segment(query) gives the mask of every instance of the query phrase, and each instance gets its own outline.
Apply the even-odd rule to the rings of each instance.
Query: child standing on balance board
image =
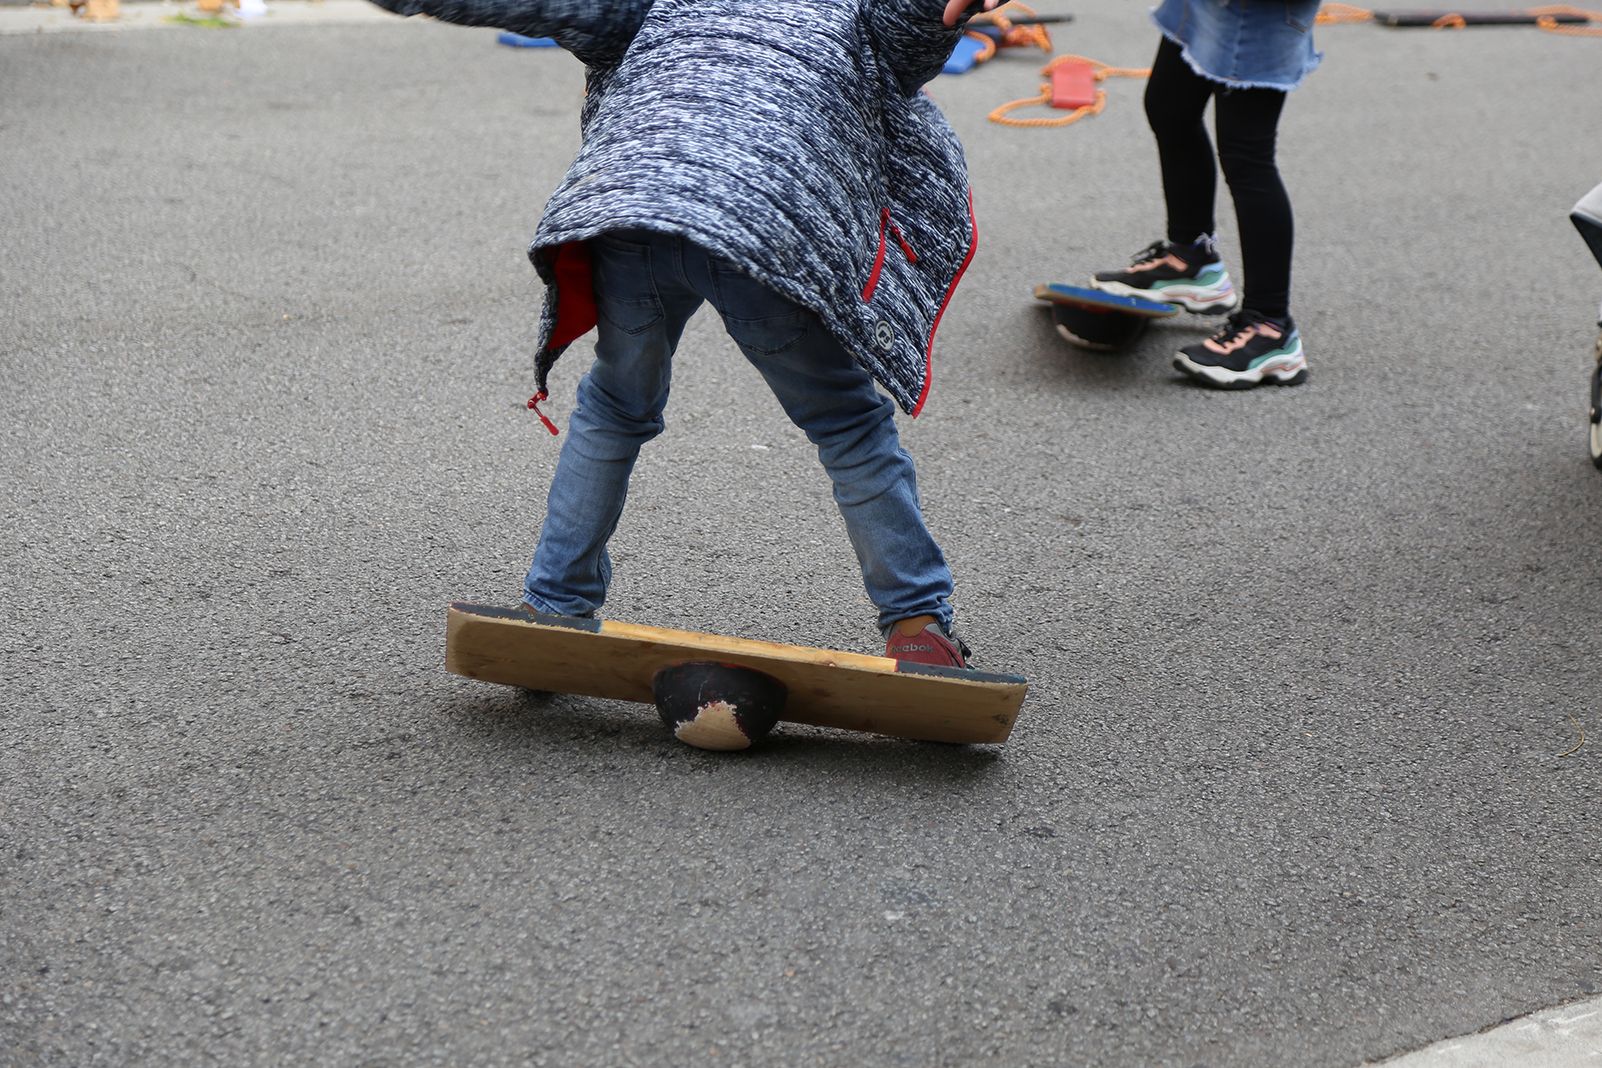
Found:
[[[1294,233],[1292,206],[1276,164],[1277,127],[1288,95],[1320,62],[1311,38],[1320,0],[1164,0],[1152,13],[1162,36],[1145,93],[1145,111],[1157,143],[1167,218],[1167,236],[1138,253],[1127,269],[1096,273],[1092,285],[1109,292],[1178,304],[1201,314],[1233,313],[1211,339],[1179,348],[1174,366],[1205,385],[1240,389],[1268,382],[1292,386],[1306,380],[1308,367],[1299,332],[1290,314],[1290,284]],[[1219,164],[1231,192],[1241,244],[1244,290],[1237,291],[1218,253],[1214,211]],[[1218,155],[1203,123],[1207,103],[1213,103]]]
[[[553,365],[569,345],[596,328],[595,361],[581,381],[523,595],[524,607],[540,613],[587,618],[603,605],[612,572],[606,545],[617,525],[639,449],[663,430],[673,356],[687,321],[704,301],[716,309],[731,336],[814,446],[829,476],[890,658],[966,668],[968,650],[952,631],[952,575],[921,514],[912,461],[899,444],[893,408],[916,415],[928,395],[934,330],[974,249],[976,239],[962,150],[947,122],[919,87],[942,70],[970,7],[993,7],[998,0],[374,0],[389,11],[555,39],[587,66],[581,150],[546,207],[529,254],[547,287],[536,360],[536,412]]]

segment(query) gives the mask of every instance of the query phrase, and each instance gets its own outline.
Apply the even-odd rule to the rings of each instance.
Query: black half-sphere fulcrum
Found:
[[[653,679],[653,697],[662,720],[678,739],[697,748],[721,751],[745,750],[770,731],[783,712],[788,690],[780,680],[749,668],[712,662],[690,662],[661,669]]]
[[[1115,351],[1130,346],[1143,335],[1149,326],[1150,318],[1113,308],[1098,308],[1079,305],[1059,304],[1052,308],[1053,320],[1059,335],[1070,342],[1085,348],[1101,351]]]
[[[1131,346],[1146,330],[1152,320],[1172,317],[1180,311],[1179,305],[1133,296],[1106,292],[1097,288],[1057,283],[1048,283],[1035,286],[1034,297],[1049,304],[1057,332],[1066,340],[1080,347],[1102,351],[1117,351]]]

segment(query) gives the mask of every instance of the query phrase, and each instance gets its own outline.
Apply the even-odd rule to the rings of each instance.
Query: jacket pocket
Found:
[[[909,264],[917,263],[917,256],[900,229],[894,222],[888,208],[882,208],[881,213],[877,249],[870,275],[862,291],[863,302],[870,302],[876,290],[889,245],[892,240],[897,244]]]

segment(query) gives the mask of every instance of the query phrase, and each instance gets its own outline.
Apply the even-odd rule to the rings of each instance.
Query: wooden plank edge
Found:
[[[927,675],[966,685],[1027,687],[1027,679],[1021,676],[903,662],[885,657],[629,623],[532,614],[520,610],[455,601],[449,605],[448,613],[534,628],[551,627],[681,647],[692,643],[710,659],[726,656],[844,668],[877,674]]]

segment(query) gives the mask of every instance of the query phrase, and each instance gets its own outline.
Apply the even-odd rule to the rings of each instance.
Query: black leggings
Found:
[[[1217,179],[1213,147],[1203,119],[1208,100],[1213,100],[1218,156],[1234,204],[1241,244],[1243,307],[1274,318],[1288,317],[1294,227],[1292,208],[1275,161],[1277,127],[1287,92],[1267,88],[1236,89],[1197,75],[1183,58],[1180,47],[1164,36],[1157,53],[1144,98],[1148,120],[1157,142],[1167,214],[1167,240],[1184,245],[1216,230],[1214,210]]]

